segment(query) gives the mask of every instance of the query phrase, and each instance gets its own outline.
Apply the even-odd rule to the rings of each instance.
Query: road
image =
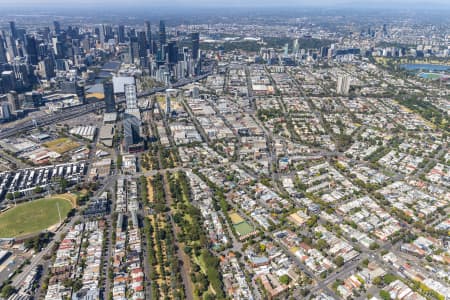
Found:
[[[31,260],[30,264],[24,267],[23,271],[14,277],[12,284],[15,288],[19,289],[22,285],[22,284],[26,277],[31,271],[34,268],[41,263],[41,262],[45,255],[51,254],[52,249],[55,245],[56,241],[59,241],[67,232],[80,218],[79,216],[74,216],[68,223],[64,225],[56,232],[54,237],[50,243],[46,247],[46,248],[34,256]]]

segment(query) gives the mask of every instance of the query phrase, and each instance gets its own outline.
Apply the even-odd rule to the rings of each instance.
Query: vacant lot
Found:
[[[72,204],[69,200],[60,198],[47,198],[21,204],[8,210],[0,215],[0,238],[9,238],[26,235],[42,231],[59,222],[58,206],[63,220],[65,219],[68,213],[72,208]]]
[[[63,154],[69,151],[79,147],[80,145],[79,143],[74,141],[69,138],[60,138],[44,143],[43,145],[49,149],[60,154]]]

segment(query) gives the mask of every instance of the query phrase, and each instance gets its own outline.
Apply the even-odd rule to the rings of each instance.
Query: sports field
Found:
[[[20,204],[0,214],[0,238],[9,238],[21,236],[39,232],[59,223],[59,217],[57,205],[59,205],[59,209],[63,220],[65,219],[68,213],[72,208],[72,204],[69,200],[61,198],[45,198],[47,199],[42,199]]]

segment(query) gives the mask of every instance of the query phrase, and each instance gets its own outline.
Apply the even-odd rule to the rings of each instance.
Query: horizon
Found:
[[[204,0],[199,0],[191,2],[186,0],[175,0],[168,3],[162,0],[152,1],[152,3],[142,0],[130,0],[125,4],[119,0],[99,0],[95,1],[85,0],[69,0],[62,2],[59,0],[44,0],[37,3],[33,0],[18,0],[13,2],[1,0],[0,3],[0,8],[13,9],[21,9],[25,8],[32,9],[56,9],[60,10],[76,8],[82,9],[105,8],[110,8],[130,10],[137,7],[147,9],[151,8],[164,9],[196,8],[205,9],[244,8],[359,8],[382,9],[386,10],[395,9],[412,9],[425,8],[431,10],[446,8],[450,8],[450,4],[448,1],[438,0],[427,1],[419,0],[414,1],[400,0],[389,1],[385,0],[378,0],[368,3],[364,1],[340,0],[318,0],[313,2],[289,0],[283,0],[275,2],[266,0],[256,1],[247,1],[244,3],[238,0],[230,0],[225,4],[221,2],[211,2]]]

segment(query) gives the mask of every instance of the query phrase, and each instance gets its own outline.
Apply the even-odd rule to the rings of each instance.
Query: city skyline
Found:
[[[14,2],[8,1],[0,1],[0,7],[19,7],[23,6],[44,8],[42,7],[59,7],[57,8],[76,6],[95,7],[107,5],[111,7],[126,7],[139,5],[141,7],[170,7],[174,9],[178,7],[201,7],[205,8],[236,7],[322,7],[326,6],[333,7],[343,6],[350,7],[377,7],[389,9],[391,7],[401,7],[408,5],[406,8],[410,9],[416,7],[426,7],[433,10],[432,5],[450,7],[450,2],[442,0],[434,0],[430,1],[418,0],[411,1],[403,0],[393,0],[395,1],[379,0],[371,1],[368,4],[367,1],[351,0],[320,0],[312,2],[308,1],[284,0],[274,2],[269,0],[255,1],[250,1],[230,0],[225,3],[221,2],[214,2],[203,0],[190,1],[186,0],[175,0],[168,3],[165,1],[159,0],[150,2],[142,0],[135,0],[127,1],[126,6],[123,1],[115,0],[99,0],[95,1],[83,0],[70,0],[62,2],[58,0],[45,0],[37,2],[32,0],[19,0]],[[434,7],[436,10],[440,7]]]

